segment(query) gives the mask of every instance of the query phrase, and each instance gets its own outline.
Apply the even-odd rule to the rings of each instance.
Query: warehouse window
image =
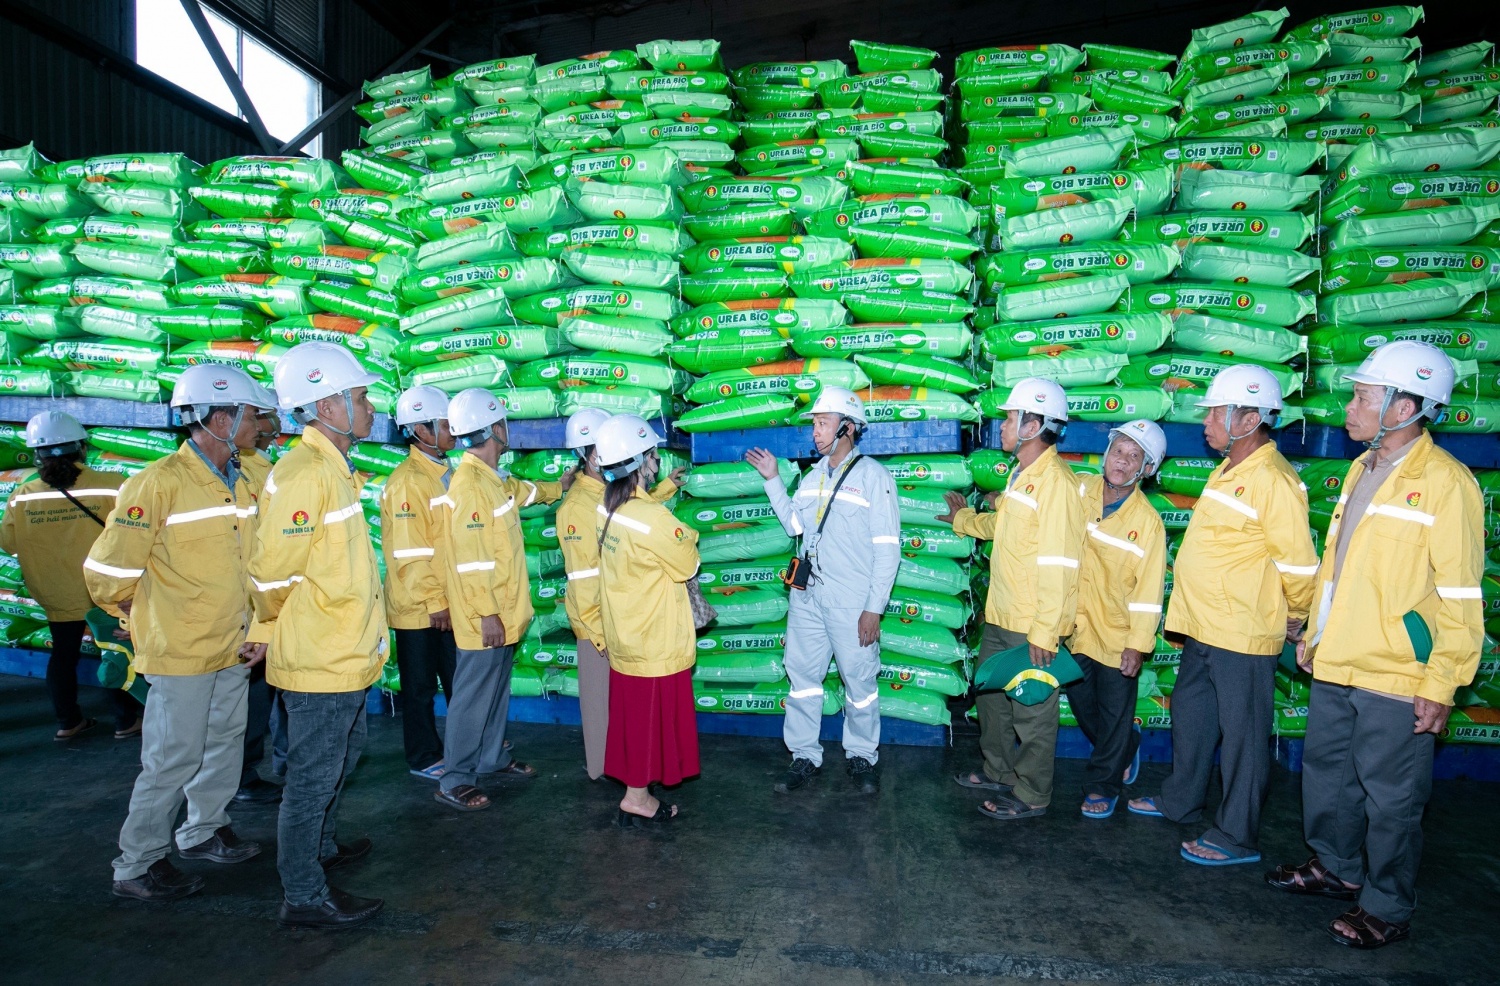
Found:
[[[317,81],[226,19],[205,8],[207,19],[270,134],[284,141],[292,139],[321,113],[321,88]],[[233,96],[179,0],[136,0],[136,60],[140,65],[234,115],[243,116]],[[320,154],[321,137],[310,140],[303,150],[314,157]]]

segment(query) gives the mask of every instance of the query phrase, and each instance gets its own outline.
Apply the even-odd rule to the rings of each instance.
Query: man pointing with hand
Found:
[[[763,449],[751,449],[745,457],[763,477],[772,508],[787,533],[802,542],[787,577],[791,587],[784,662],[791,688],[786,707],[784,738],[794,760],[773,788],[780,794],[800,788],[821,771],[822,749],[819,739],[825,681],[830,657],[836,658],[846,694],[843,742],[850,777],[862,794],[878,793],[877,763],[880,726],[878,696],[880,618],[886,608],[900,560],[900,519],[893,478],[881,464],[860,454],[855,447],[867,423],[861,400],[849,389],[826,387],[804,416],[813,418],[813,444],[821,456],[790,497],[779,477],[777,457]]]

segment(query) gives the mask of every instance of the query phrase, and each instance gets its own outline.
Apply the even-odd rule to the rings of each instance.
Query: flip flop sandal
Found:
[[[978,809],[980,813],[992,819],[1004,821],[1040,816],[1046,814],[1046,806],[1033,807],[1015,798],[1002,795],[995,798],[992,803],[1000,810],[990,810],[983,804],[979,805]]]
[[[1180,850],[1181,856],[1189,862],[1206,867],[1222,867],[1260,862],[1261,854],[1257,851],[1241,856],[1235,856],[1228,849],[1206,842],[1200,838],[1192,843],[1200,847],[1208,849],[1224,855],[1226,859],[1218,860],[1206,859],[1191,853],[1185,845]]]
[[[1373,950],[1407,939],[1410,931],[1409,923],[1395,923],[1384,921],[1360,907],[1355,907],[1327,925],[1328,934],[1338,943],[1357,950]],[[1342,921],[1356,933],[1352,938],[1337,931],[1334,926],[1336,921]]]
[[[409,774],[418,777],[430,780],[439,780],[446,772],[447,769],[444,761],[440,761],[422,769],[409,769]]]
[[[971,779],[975,777],[986,778],[982,771],[965,772],[955,775],[954,780],[959,786],[970,789],[988,790],[1008,793],[1013,789],[1011,785],[1006,785],[986,779],[978,782]]]
[[[1138,808],[1132,803],[1127,803],[1127,809],[1130,813],[1146,817],[1159,818],[1164,818],[1166,817],[1157,805],[1155,796],[1152,796],[1133,800],[1148,802],[1151,806],[1149,810]]]
[[[116,729],[113,735],[116,740],[122,740],[141,736],[143,729],[143,719],[137,718],[132,725],[124,729]]]
[[[1138,737],[1137,746],[1131,766],[1125,772],[1122,779],[1124,785],[1129,786],[1134,784],[1139,776],[1141,765],[1141,755],[1139,738],[1141,734],[1141,728],[1137,725],[1134,730]]]
[[[483,810],[491,806],[492,802],[486,797],[484,801],[477,803],[472,802],[474,795],[484,796],[484,792],[472,785],[462,785],[449,791],[438,790],[434,795],[435,800],[459,811],[468,812]]]
[[[1346,886],[1323,865],[1316,856],[1306,863],[1300,866],[1281,865],[1264,875],[1264,881],[1273,888],[1291,894],[1324,897],[1343,900],[1356,900],[1362,888]]]
[[[1119,796],[1109,797],[1103,797],[1089,794],[1084,800],[1081,812],[1083,817],[1096,820],[1102,820],[1111,817],[1115,812]],[[1087,809],[1091,805],[1108,805],[1107,810],[1100,812],[1092,812]]]

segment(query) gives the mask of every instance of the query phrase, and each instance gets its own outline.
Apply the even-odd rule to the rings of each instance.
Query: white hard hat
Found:
[[[1063,422],[1068,422],[1068,415],[1066,395],[1063,388],[1053,381],[1035,377],[1022,379],[1015,384],[1001,409],[1007,411],[1015,411],[1038,414],[1048,419]]]
[[[462,390],[448,402],[447,415],[451,432],[456,436],[466,436],[489,429],[491,425],[506,419],[506,406],[490,391],[478,387]]]
[[[404,391],[399,397],[396,405],[395,422],[398,426],[428,423],[448,417],[450,402],[446,393],[437,387],[429,385],[420,385]]]
[[[1413,340],[1398,340],[1379,347],[1369,355],[1355,372],[1346,375],[1345,379],[1351,382],[1393,388],[1422,398],[1427,405],[1445,405],[1450,402],[1455,379],[1455,371],[1452,361],[1445,352],[1431,344]],[[1423,411],[1427,412],[1430,407],[1424,406]]]
[[[1239,364],[1222,369],[1214,376],[1203,398],[1196,402],[1197,407],[1208,408],[1223,406],[1233,406],[1279,412],[1283,406],[1283,395],[1281,386],[1274,376],[1264,367],[1251,364]]]
[[[608,412],[596,407],[586,407],[570,415],[566,422],[564,447],[574,450],[593,446],[597,439],[599,429],[611,416]]]
[[[174,385],[170,405],[175,408],[184,408],[184,420],[200,420],[210,407],[248,406],[270,410],[275,406],[265,388],[257,384],[242,369],[222,364],[202,363],[186,367]]]
[[[275,367],[273,377],[280,408],[289,411],[314,404],[319,400],[378,382],[380,377],[366,369],[348,349],[332,343],[314,341],[299,344],[282,356]]]
[[[43,411],[32,417],[26,425],[24,438],[26,447],[32,449],[71,445],[85,442],[88,436],[82,425],[71,415],[58,411]]]
[[[257,382],[252,380],[258,396],[258,401],[254,406],[265,411],[275,412],[278,407],[277,395],[270,389]]]
[[[801,417],[805,419],[820,413],[833,413],[853,420],[863,425],[867,423],[862,401],[853,391],[839,387],[824,387],[809,410],[802,413]]]
[[[595,445],[597,458],[602,465],[614,465],[630,462],[647,451],[664,443],[665,439],[657,434],[643,417],[630,414],[611,415],[599,428]],[[640,466],[637,461],[629,468],[619,471],[619,475],[627,475]]]
[[[1125,423],[1108,431],[1108,441],[1112,443],[1116,436],[1123,436],[1140,446],[1144,453],[1150,472],[1157,471],[1166,455],[1167,441],[1161,428],[1155,422],[1144,419],[1137,419]]]

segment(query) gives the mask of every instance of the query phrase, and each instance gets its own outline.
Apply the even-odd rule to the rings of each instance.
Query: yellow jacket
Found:
[[[603,502],[604,484],[580,471],[558,509],[557,527],[568,579],[565,607],[573,632],[579,640],[587,640],[600,650],[605,650],[604,634],[599,597],[599,553],[595,523],[598,506]],[[660,503],[670,499],[679,490],[675,483],[666,478],[652,490],[649,498]]]
[[[188,442],[123,483],[116,504],[81,568],[91,596],[109,614],[123,618],[122,602],[131,601],[129,625],[137,674],[182,676],[212,673],[238,664],[238,647],[248,639],[266,640],[266,627],[253,627],[246,572],[256,530],[256,505],[244,477],[238,477],[232,494]]]
[[[241,451],[239,456],[241,469],[241,473],[249,484],[253,496],[258,500],[261,495],[273,465],[272,461],[259,451],[254,449],[246,451]]]
[[[29,593],[42,606],[51,622],[79,622],[93,606],[81,566],[103,528],[55,489],[36,477],[13,489],[0,525],[0,549],[18,559]],[[124,475],[83,468],[69,492],[102,520],[113,510]]]
[[[986,621],[1013,632],[1025,633],[1030,644],[1055,652],[1060,641],[1072,633],[1077,609],[1077,587],[1085,522],[1078,478],[1051,446],[1027,468],[1012,473],[995,512],[978,513],[968,507],[957,512],[952,525],[955,532],[995,542],[991,559],[991,579],[986,608]]]
[[[561,497],[559,483],[536,483],[503,476],[471,452],[464,453],[449,484],[449,540],[448,593],[456,645],[465,650],[483,650],[480,622],[483,616],[499,616],[505,635],[504,645],[515,645],[524,634],[533,614],[519,511],[535,502],[552,503]]]
[[[1082,493],[1087,524],[1078,587],[1077,621],[1073,637],[1068,642],[1070,649],[1111,667],[1120,667],[1123,650],[1129,648],[1148,655],[1154,650],[1161,617],[1166,554],[1165,530],[1159,515],[1139,488],[1133,491],[1109,517],[1101,519],[1105,486],[1102,476],[1087,476],[1082,479]]]
[[[641,677],[664,677],[693,667],[696,656],[696,636],[686,584],[699,569],[698,534],[638,489],[634,497],[616,511],[605,530],[607,515],[602,502],[596,509],[596,540],[601,532],[605,534],[600,562],[601,612],[610,667],[623,674]]]
[[[1352,533],[1336,587],[1333,572],[1342,507],[1335,511],[1328,535],[1310,621],[1309,642],[1315,644],[1313,674],[1318,680],[1453,705],[1455,689],[1472,681],[1478,665],[1483,636],[1481,580],[1484,564],[1482,495],[1470,471],[1423,434],[1386,479]],[[1432,650],[1426,665],[1417,662],[1403,617],[1415,610],[1432,634]],[[1365,468],[1362,457],[1353,463],[1341,489],[1351,491]]]
[[[1231,470],[1226,459],[1213,471],[1195,507],[1174,564],[1174,590],[1168,606],[1166,631],[1186,635],[1205,644],[1244,654],[1279,655],[1285,643],[1288,619],[1306,620],[1319,561],[1311,541],[1306,488],[1274,444],[1268,442]]]
[[[407,458],[386,479],[380,499],[381,538],[386,570],[386,605],[390,627],[398,629],[422,629],[431,626],[430,615],[448,609],[447,586],[449,503],[444,479],[448,474],[448,461],[436,461],[413,445]]]
[[[250,565],[257,616],[274,627],[267,663],[267,679],[273,686],[301,692],[328,693],[363,690],[377,680],[388,649],[386,621],[376,561],[359,497],[361,482],[337,447],[316,429],[309,427],[298,444],[277,461],[265,485],[257,543]]]

